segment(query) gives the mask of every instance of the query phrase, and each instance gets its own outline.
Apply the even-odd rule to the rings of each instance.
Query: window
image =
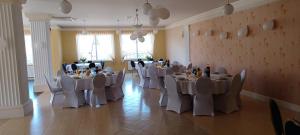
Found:
[[[150,33],[145,36],[144,35],[145,41],[142,43],[137,40],[131,40],[130,37],[131,34],[127,33],[128,34],[121,34],[120,39],[121,50],[122,58],[126,59],[124,60],[137,59],[145,59],[147,55],[148,56],[152,56],[153,54],[154,39],[154,35],[151,33]]]
[[[77,38],[77,47],[78,59],[85,58],[88,60],[96,61],[101,60],[109,61],[114,59],[114,38],[113,34],[78,34],[76,38]]]
[[[32,42],[31,35],[27,35],[29,34],[25,35],[25,43],[26,55],[27,65],[33,65],[33,57]]]

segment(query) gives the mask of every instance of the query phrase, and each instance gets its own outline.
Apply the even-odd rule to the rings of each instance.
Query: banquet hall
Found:
[[[165,135],[300,135],[300,22],[300,0],[131,0],[0,0],[0,135]]]

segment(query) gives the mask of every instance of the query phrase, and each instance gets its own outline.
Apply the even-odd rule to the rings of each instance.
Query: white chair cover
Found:
[[[220,74],[227,74],[227,70],[223,67],[218,67],[216,71],[217,72]]]
[[[213,95],[212,90],[213,92],[214,85],[210,79],[208,78],[199,78],[197,81],[196,85],[197,91],[196,89],[196,94],[194,97],[194,102],[193,115],[209,115],[214,116],[214,108],[213,99]]]
[[[239,94],[241,87],[241,79],[239,74],[235,75],[232,81],[232,83],[228,92],[224,94],[220,95],[216,95],[215,98],[215,109],[222,112],[227,113],[229,113],[240,110],[239,109],[238,104],[236,98]]]
[[[99,107],[104,104],[107,104],[107,102],[105,90],[105,82],[106,80],[105,75],[101,74],[98,74],[94,77],[93,82],[93,88],[95,88],[91,91],[90,98],[90,106],[93,107]]]
[[[150,77],[149,88],[154,89],[159,89],[159,82],[157,74],[157,70],[154,64],[150,64],[148,68]]]
[[[75,85],[75,80],[68,76],[62,76],[62,81],[61,79],[63,92],[65,96],[64,103],[64,107],[73,107],[78,108],[79,106],[79,102],[78,97],[76,93],[75,87],[76,83]]]
[[[159,102],[160,106],[167,106],[168,99],[167,90],[165,86],[165,82],[164,77],[160,77],[159,80],[160,84],[159,82],[160,86],[160,97]]]
[[[174,72],[172,68],[167,68],[166,71],[166,75],[172,75]]]
[[[177,73],[181,71],[180,66],[178,65],[173,65],[172,68],[173,72]]]
[[[240,72],[241,80],[241,88],[239,93],[237,97],[238,106],[241,107],[242,105],[240,94],[243,88],[244,83],[246,78],[246,69],[244,69]]]
[[[187,70],[192,70],[192,63],[191,63],[187,66]]]
[[[122,79],[121,88],[122,92],[121,90],[122,96],[123,98],[124,96],[123,87],[122,87],[124,82],[126,73],[126,69],[124,67],[122,72],[123,74]]]
[[[190,95],[183,95],[178,93],[177,86],[175,79],[172,76],[168,75],[166,77],[166,85],[168,96],[168,101],[166,110],[171,110],[177,112],[179,114],[181,113],[192,109],[192,99]]]
[[[150,82],[149,78],[147,78],[146,79],[145,74],[143,74],[143,70],[144,70],[141,64],[138,64],[137,69],[140,80],[140,81],[139,85],[144,88],[148,88],[149,86],[149,80]]]
[[[124,95],[122,90],[123,78],[123,73],[124,72],[120,71],[117,76],[116,84],[112,85],[113,86],[106,87],[106,96],[108,100],[112,100],[115,101],[123,97],[123,95]]]
[[[63,95],[63,91],[62,88],[59,87],[54,85],[52,81],[51,81],[44,75],[46,81],[48,86],[51,93],[50,103],[53,105],[55,101],[55,97],[58,95]]]

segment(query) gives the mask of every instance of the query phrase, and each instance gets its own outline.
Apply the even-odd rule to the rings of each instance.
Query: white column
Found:
[[[50,15],[46,14],[27,14],[25,15],[29,18],[31,25],[31,33],[33,49],[33,59],[35,75],[35,91],[43,91],[46,85],[46,80],[45,82],[44,75],[45,75],[51,79],[53,79],[53,76],[52,71],[53,73],[52,67],[50,39],[50,25],[49,23],[50,19]]]
[[[27,73],[26,64],[26,56],[24,38],[23,26],[22,13],[22,9],[21,4],[26,1],[22,0],[0,0],[0,119],[5,118],[20,117],[24,116],[32,111],[32,102],[29,98],[28,85]]]

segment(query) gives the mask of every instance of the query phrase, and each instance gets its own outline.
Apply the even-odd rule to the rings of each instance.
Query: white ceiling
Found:
[[[71,21],[51,21],[51,25],[57,25],[63,27],[73,27],[84,26],[84,20],[86,20],[86,26],[103,27],[109,27],[118,25],[117,20],[120,19],[119,26],[128,26],[134,24],[133,18],[128,20],[128,16],[135,16],[135,9],[139,8],[141,12],[141,8],[145,0],[68,0],[73,4],[73,9],[70,14],[66,15],[62,14],[59,9],[59,5],[62,0],[27,0],[27,3],[23,7],[23,13],[47,13],[51,14],[55,16],[69,16],[79,18],[79,20],[73,22]],[[225,0],[149,0],[152,5],[156,6],[165,7],[169,9],[171,13],[169,20],[164,20],[160,22],[160,26],[165,26],[177,21],[190,17],[195,15],[224,5]],[[148,21],[148,17],[144,15],[140,12],[140,18],[141,22],[145,25],[149,25]],[[29,25],[28,19],[24,16],[24,24]],[[238,1],[236,0],[231,0],[231,2]]]

